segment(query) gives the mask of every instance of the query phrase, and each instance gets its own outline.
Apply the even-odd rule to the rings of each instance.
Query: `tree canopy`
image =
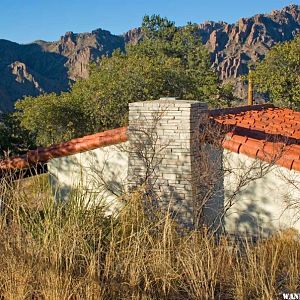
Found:
[[[254,84],[259,92],[267,93],[270,99],[275,105],[282,106],[286,106],[295,109],[300,109],[300,35],[294,39],[294,40],[277,45],[272,48],[261,63],[258,64],[253,74]]]
[[[21,127],[18,119],[13,116],[13,114],[0,113],[0,158],[6,155],[13,155],[25,152],[29,149],[35,147],[35,137],[27,130]]]
[[[157,99],[163,96],[170,96],[185,99],[191,99],[208,102],[213,102],[219,92],[217,76],[211,68],[209,54],[202,44],[197,31],[197,26],[190,24],[184,27],[179,28],[172,22],[159,16],[145,16],[142,25],[143,39],[136,45],[127,45],[125,53],[117,49],[111,57],[103,56],[99,63],[91,65],[89,78],[85,80],[79,80],[72,87],[70,92],[59,95],[47,94],[36,97],[26,97],[16,103],[17,114],[22,126],[36,135],[37,143],[43,145],[47,145],[80,136],[120,126],[127,124],[128,103],[138,101]]]

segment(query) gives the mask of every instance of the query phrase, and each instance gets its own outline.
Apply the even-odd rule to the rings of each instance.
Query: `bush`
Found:
[[[254,73],[254,82],[259,92],[266,93],[269,95],[271,102],[278,106],[288,107],[299,110],[300,108],[300,36],[297,36],[294,40],[276,45],[269,52],[261,63],[259,63]]]

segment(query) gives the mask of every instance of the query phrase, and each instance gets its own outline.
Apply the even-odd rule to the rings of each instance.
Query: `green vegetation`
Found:
[[[192,299],[276,299],[284,292],[294,292],[299,289],[300,271],[299,234],[292,230],[279,233],[268,240],[261,240],[256,245],[246,241],[241,245],[222,236],[218,239],[205,229],[183,231],[168,213],[164,214],[155,207],[147,207],[146,213],[143,203],[150,203],[143,188],[121,198],[125,206],[113,217],[105,217],[105,208],[101,204],[85,206],[87,194],[73,192],[68,202],[56,204],[46,176],[37,176],[31,179],[14,181],[8,176],[0,180],[0,299]],[[127,124],[127,108],[129,102],[156,99],[162,96],[168,96],[205,101],[212,105],[230,105],[233,100],[231,84],[220,87],[215,74],[210,67],[209,56],[195,33],[196,27],[190,24],[183,28],[176,28],[174,23],[158,16],[146,17],[143,22],[144,40],[137,45],[128,45],[124,54],[116,50],[111,57],[103,57],[99,63],[91,66],[89,79],[76,82],[69,93],[42,95],[38,97],[27,97],[16,104],[16,119],[8,115],[3,117],[0,127],[1,150],[12,148],[22,151],[34,146],[34,141],[45,146],[75,137]],[[262,92],[269,92],[274,103],[299,108],[299,58],[298,40],[277,46],[257,68],[255,74],[255,82]],[[204,184],[212,184],[211,173],[202,174]]]
[[[210,67],[209,53],[204,47],[196,33],[197,27],[191,24],[181,28],[176,27],[174,23],[158,16],[144,17],[142,28],[144,35],[143,41],[135,45],[128,45],[124,54],[118,50],[113,53],[112,57],[103,57],[98,64],[92,64],[89,79],[76,82],[69,93],[42,95],[38,97],[29,97],[17,102],[18,116],[23,127],[35,134],[37,144],[48,145],[75,137],[121,126],[127,123],[128,102],[157,99],[163,96],[173,96],[186,99],[194,99],[215,104],[221,89],[218,86],[217,76]]]
[[[0,181],[0,196],[2,203],[0,218],[0,299],[7,299],[160,299],[277,299],[284,292],[294,293],[299,289],[300,271],[299,236],[291,232],[285,232],[254,245],[249,242],[242,247],[223,238],[219,241],[204,231],[191,231],[184,235],[179,233],[177,226],[168,215],[161,215],[154,211],[145,213],[141,205],[142,191],[133,194],[127,198],[125,206],[116,219],[104,217],[104,209],[100,206],[92,206],[88,209],[81,203],[82,199],[75,195],[66,204],[55,204],[45,177],[34,177],[29,180],[10,183],[8,179]]]
[[[16,103],[17,112],[15,115],[24,131],[29,133],[37,145],[49,145],[81,136],[125,125],[127,121],[128,103],[138,101],[157,99],[163,96],[173,96],[184,99],[191,99],[208,102],[213,107],[231,106],[235,99],[233,95],[233,86],[229,84],[221,85],[210,65],[209,53],[202,44],[197,33],[197,26],[190,24],[179,28],[171,21],[156,15],[144,17],[142,25],[143,39],[136,45],[127,45],[125,53],[117,49],[111,57],[104,56],[98,63],[90,65],[90,77],[86,80],[80,80],[74,84],[69,92],[58,95],[54,94],[45,94],[38,97],[26,97]],[[300,109],[300,36],[292,41],[277,45],[266,56],[253,73],[253,78],[257,91],[269,94],[270,100],[276,105]],[[8,134],[6,138],[10,146],[14,144]],[[2,148],[7,150],[7,142],[1,142]],[[23,139],[28,144],[32,144],[32,140]]]
[[[300,110],[300,35],[293,40],[274,46],[266,56],[266,57],[257,67],[253,74],[255,86],[259,92],[268,93],[270,99],[275,105],[288,107]]]
[[[0,121],[0,152],[9,150],[12,154],[19,153],[31,146],[38,145],[45,146],[89,134],[125,125],[127,121],[128,103],[138,101],[157,99],[163,96],[171,96],[208,102],[210,106],[217,107],[231,106],[236,100],[233,94],[233,86],[229,84],[221,85],[215,72],[211,68],[209,53],[202,43],[197,33],[198,27],[190,23],[183,27],[176,27],[174,23],[159,16],[144,16],[142,25],[143,39],[136,45],[127,45],[124,54],[119,50],[115,51],[111,57],[103,56],[100,62],[90,65],[90,77],[86,80],[80,80],[73,85],[70,91],[58,95],[54,93],[42,95],[38,97],[26,97],[16,103],[16,112],[13,117],[9,117],[4,121]],[[254,83],[258,92],[267,93],[275,105],[300,109],[300,35],[295,40],[277,45],[269,52],[264,60],[258,64],[253,74]]]
[[[29,149],[35,147],[35,137],[27,130],[21,127],[19,120],[15,118],[13,114],[0,114],[0,158],[5,155],[13,155],[25,152]]]

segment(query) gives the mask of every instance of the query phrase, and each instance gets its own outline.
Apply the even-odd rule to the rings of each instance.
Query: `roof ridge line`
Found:
[[[244,106],[234,107],[224,108],[218,109],[208,110],[209,115],[212,116],[216,116],[226,114],[236,114],[253,110],[254,111],[258,111],[270,108],[276,108],[273,104],[269,104],[269,103],[267,104],[250,105]]]

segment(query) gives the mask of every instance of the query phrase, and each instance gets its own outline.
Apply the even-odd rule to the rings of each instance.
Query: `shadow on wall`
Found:
[[[49,172],[49,181],[52,193],[56,202],[62,202],[67,201],[72,191],[72,190],[71,186],[61,183],[60,183],[57,175]]]
[[[180,108],[181,101],[173,103],[155,103],[155,109],[150,106],[150,112],[144,115],[145,107],[133,111],[130,119],[129,138],[131,142],[131,152],[129,162],[129,186],[134,188],[139,185],[144,184],[151,199],[150,204],[146,203],[151,208],[156,207],[163,211],[168,211],[179,224],[189,228],[200,228],[203,224],[214,230],[219,230],[224,204],[224,196],[222,158],[223,152],[219,149],[215,149],[206,144],[202,146],[199,127],[202,121],[206,121],[207,115],[199,115],[202,108],[199,104],[194,113],[190,115],[189,103]],[[180,107],[176,110],[172,108],[171,104]]]
[[[229,233],[238,234],[243,234],[251,236],[268,236],[273,233],[276,229],[273,223],[272,213],[271,212],[256,204],[256,201],[251,200],[243,202],[243,208],[236,211],[234,206],[227,214],[227,222],[226,227],[229,226]],[[266,202],[268,198],[264,198]],[[230,225],[227,223],[231,223]]]
[[[277,186],[277,176],[274,167],[265,162],[258,160],[250,159],[246,156],[242,156],[238,154],[229,154],[222,148],[211,145],[202,145],[201,155],[200,172],[200,201],[197,202],[204,205],[201,211],[203,214],[202,218],[205,224],[213,224],[213,228],[221,229],[217,227],[218,223],[222,226],[222,231],[238,235],[243,234],[253,236],[268,236],[273,232],[279,229],[284,224],[285,218],[282,218],[283,208],[281,211],[279,205],[281,199],[275,202],[275,197],[279,198],[279,194],[275,189]]]
[[[264,185],[264,177],[256,181],[254,181],[249,184],[241,194],[239,199],[243,201],[243,211],[240,210],[238,215],[235,221],[235,227],[241,232],[245,232],[251,235],[258,235],[267,236],[276,230],[274,223],[275,219],[271,209],[268,209],[269,204],[274,200],[268,192],[267,189],[263,188],[263,192],[257,198],[255,191],[263,187],[259,185]]]
[[[128,164],[128,155],[123,146],[109,146],[65,157],[52,159],[48,164],[50,181],[54,195],[57,201],[67,201],[74,191],[84,196],[86,202],[92,201],[95,202],[104,202],[111,206],[118,206],[116,203],[118,198],[126,191],[126,180]]]
[[[223,168],[223,152],[219,149],[215,149],[209,145],[202,145],[198,162],[194,164],[198,169],[192,169],[193,177],[189,166],[182,165],[179,170],[177,165],[172,163],[168,165],[163,164],[167,152],[160,151],[161,157],[157,156],[157,161],[151,161],[155,166],[147,181],[148,187],[147,191],[151,196],[151,201],[145,203],[148,211],[157,208],[164,211],[168,211],[179,223],[197,227],[205,224],[215,230],[219,230],[223,222],[226,207],[230,194],[234,195],[233,204],[225,214],[225,228],[231,233],[244,233],[252,235],[257,235],[261,234],[268,235],[275,230],[273,208],[268,185],[268,178],[259,178],[254,181],[251,172],[249,178],[241,178],[245,184],[240,188],[232,186],[233,181],[236,185],[237,177],[247,173],[253,166],[241,165],[237,166],[231,165],[229,170]],[[52,159],[48,165],[52,189],[57,201],[65,201],[75,193],[85,199],[85,203],[92,202],[104,203],[111,207],[111,211],[120,204],[117,200],[127,189],[128,159],[131,154],[127,147],[129,142],[116,146],[109,146],[61,158]],[[148,160],[139,159],[139,165],[135,165],[136,176],[145,181],[140,174],[145,174]],[[183,158],[190,153],[181,153]],[[186,195],[193,195],[192,199]],[[162,150],[168,151],[168,147]]]
[[[282,216],[283,210],[280,205],[281,201],[280,196],[275,167],[263,161],[253,159],[241,154],[231,153],[224,151],[225,163],[226,172],[224,176],[225,200],[224,198],[225,208],[225,228],[228,233],[235,234],[242,234],[258,236],[268,236],[273,232],[280,229],[287,222]]]
[[[206,143],[201,145],[200,153],[199,174],[198,184],[199,182],[199,187],[198,197],[195,210],[202,214],[201,217],[203,223],[210,226],[214,231],[221,232],[223,227],[224,203],[224,180],[223,157],[223,149],[218,145],[213,145]]]

